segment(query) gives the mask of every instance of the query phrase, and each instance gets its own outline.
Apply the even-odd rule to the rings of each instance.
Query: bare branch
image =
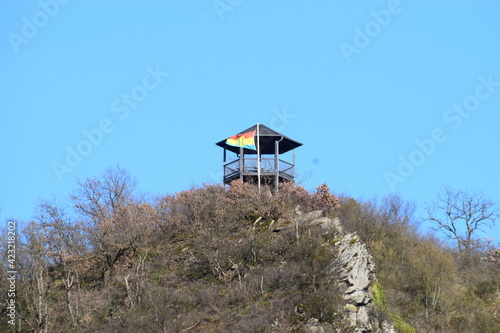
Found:
[[[469,253],[473,249],[481,246],[481,242],[476,236],[477,233],[484,232],[484,228],[492,226],[499,217],[497,208],[493,202],[485,198],[482,193],[452,189],[451,187],[446,187],[438,193],[436,201],[425,206],[427,213],[427,220],[433,222],[435,226],[434,230],[441,231],[449,239],[454,240],[460,253]]]

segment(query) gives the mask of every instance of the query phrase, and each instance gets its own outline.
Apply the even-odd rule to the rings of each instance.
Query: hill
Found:
[[[17,314],[22,332],[500,332],[498,253],[479,251],[466,261],[436,239],[418,234],[411,204],[394,195],[380,202],[359,202],[352,198],[333,196],[325,184],[310,193],[299,185],[283,184],[277,192],[264,188],[259,192],[253,185],[236,181],[229,187],[209,185],[151,199],[136,195],[134,179],[120,168],[107,170],[102,176],[82,181],[71,197],[71,204],[61,205],[56,202],[42,201],[37,208],[37,218],[22,229],[18,241]],[[1,332],[14,332],[11,326],[2,321]],[[4,298],[9,287],[2,277],[1,293]]]

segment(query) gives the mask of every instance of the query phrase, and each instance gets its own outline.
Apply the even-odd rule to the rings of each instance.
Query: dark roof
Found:
[[[275,142],[282,139],[279,143],[279,154],[285,153],[302,145],[302,144],[285,136],[285,135],[279,133],[262,124],[258,124],[259,126],[259,136],[260,154],[275,154]],[[235,153],[239,153],[241,148],[225,144],[227,139],[224,139],[216,143],[216,145],[229,150]],[[256,130],[257,130],[257,124],[236,134],[241,134]],[[244,149],[244,154],[256,154],[256,150]]]

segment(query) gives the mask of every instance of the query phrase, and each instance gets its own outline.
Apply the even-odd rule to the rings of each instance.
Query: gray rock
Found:
[[[368,312],[366,308],[367,307],[361,306],[363,307],[359,307],[357,314],[356,323],[358,327],[366,329],[372,329],[371,324],[369,320]]]
[[[343,233],[343,229],[340,222],[339,218],[331,219],[327,217],[321,217],[316,219],[315,219],[310,222],[310,225],[313,225],[320,226],[324,233],[328,233],[339,234]]]
[[[347,303],[345,307],[347,318],[355,328],[355,332],[364,332],[393,333],[394,327],[388,324],[379,330],[378,323],[372,323],[369,314],[374,311],[373,301],[369,286],[375,278],[375,266],[371,256],[368,252],[365,245],[361,243],[356,233],[344,234],[341,240],[336,244],[339,255],[341,267],[340,274],[340,281],[344,286],[344,298]]]
[[[365,246],[359,242],[357,235],[353,234],[347,234],[340,243],[339,246],[340,260],[343,265],[342,266],[341,278],[345,280],[350,288],[350,292],[354,292],[356,290],[363,290],[367,289],[372,279],[374,272],[374,265],[371,257],[367,251]]]
[[[320,227],[326,236],[333,232],[335,236],[335,243],[339,256],[340,272],[338,269],[332,269],[332,274],[339,274],[338,284],[343,288],[343,297],[346,303],[344,307],[345,317],[353,326],[355,332],[364,333],[395,333],[395,329],[390,323],[384,322],[379,325],[378,321],[371,322],[370,314],[375,312],[372,295],[369,286],[375,278],[375,266],[372,258],[365,245],[361,243],[357,234],[353,233],[345,234],[338,218],[332,219],[323,216],[323,211],[314,211],[306,214],[300,214],[297,218],[296,222]],[[324,327],[320,325],[317,319],[311,318],[304,327],[306,332],[324,332]]]
[[[355,292],[347,294],[344,295],[344,298],[350,303],[356,305],[364,305],[368,304],[371,300],[371,297],[369,293],[364,291],[356,290]]]

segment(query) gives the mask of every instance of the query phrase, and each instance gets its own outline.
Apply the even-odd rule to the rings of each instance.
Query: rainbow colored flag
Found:
[[[248,149],[256,150],[254,135],[255,137],[255,130],[246,133],[234,135],[229,138],[226,140],[226,144],[233,146],[240,147],[242,147]]]

